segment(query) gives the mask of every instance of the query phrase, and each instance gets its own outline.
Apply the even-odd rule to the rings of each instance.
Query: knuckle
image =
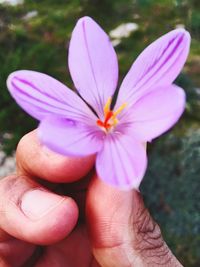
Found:
[[[1,196],[0,207],[1,214],[2,212],[6,212],[7,208],[6,207],[11,204],[14,205],[12,204],[16,205],[17,201],[16,196],[16,192],[15,190],[18,186],[19,181],[18,181],[17,177],[13,175],[14,176],[8,176],[2,179],[0,183],[0,192]]]
[[[29,187],[25,176],[11,175],[13,176],[8,176],[4,178],[0,181],[0,211],[2,212],[6,212],[8,206],[12,205],[17,206],[21,203],[20,202],[21,197],[27,189]]]
[[[137,220],[133,223],[134,239],[134,248],[140,256],[147,264],[147,266],[168,266],[171,260],[171,253],[163,239],[162,236],[160,228],[156,222],[152,219],[147,209],[145,208],[141,210],[139,210],[137,216]]]

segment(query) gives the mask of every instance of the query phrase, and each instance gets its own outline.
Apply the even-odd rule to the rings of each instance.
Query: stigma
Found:
[[[114,127],[118,124],[119,120],[117,119],[118,113],[119,115],[122,111],[127,105],[127,103],[123,103],[116,111],[111,110],[111,105],[112,99],[110,96],[106,103],[104,107],[104,120],[102,120],[98,119],[97,122],[96,122],[99,127],[106,132],[109,132]]]

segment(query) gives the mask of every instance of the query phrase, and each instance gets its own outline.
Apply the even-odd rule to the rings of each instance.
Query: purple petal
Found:
[[[45,145],[50,149],[57,153],[64,155],[71,156],[84,156],[96,153],[98,151],[101,149],[103,142],[104,136],[103,132],[98,129],[99,128],[89,126],[76,121],[55,117],[48,117],[40,123],[38,130],[39,140],[40,138],[41,143]]]
[[[35,118],[39,120],[43,119],[50,114],[58,115],[67,118],[81,121],[85,121],[86,123],[90,123],[91,119],[96,120],[96,116],[92,112],[79,96],[75,94],[72,90],[68,89],[65,85],[53,78],[45,74],[33,71],[21,70],[22,71],[17,71],[10,74],[7,81],[7,85],[10,92],[13,97],[20,106],[28,113]]]
[[[172,85],[167,87],[158,88],[146,95],[137,101],[135,105],[129,110],[129,114],[127,113],[121,120],[123,121],[122,128],[124,124],[124,130],[131,126],[130,131],[132,132],[133,136],[142,141],[150,141],[155,138],[162,134],[172,127],[178,120],[182,114],[184,110],[185,106],[185,94],[182,89],[175,85]]]
[[[106,34],[95,21],[88,17],[82,17],[77,23],[72,34],[69,50],[69,67],[72,78],[76,87],[80,94],[96,111],[101,118],[103,115],[103,107],[107,101],[114,93],[118,79],[118,68],[117,57],[108,36]]]
[[[155,85],[169,85],[173,82],[180,72],[187,58],[189,50],[190,42],[190,36],[188,32],[183,29],[177,29],[168,33],[161,37],[146,48],[139,56],[133,64],[130,70],[126,76],[123,81],[119,93],[117,106],[124,102],[128,102],[132,105],[139,98],[143,95],[147,93],[155,87]]]
[[[99,177],[107,183],[114,186],[119,187],[117,188],[127,190],[133,188],[138,189],[145,172],[147,164],[146,152],[144,146],[140,143],[136,141],[128,135],[117,134],[115,135],[108,135],[104,143],[103,149],[98,153],[96,162],[96,166],[97,172]]]

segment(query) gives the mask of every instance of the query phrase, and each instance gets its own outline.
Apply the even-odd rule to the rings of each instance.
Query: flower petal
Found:
[[[135,105],[129,110],[129,114],[125,114],[122,120],[124,125],[124,130],[127,126],[127,130],[130,126],[130,130],[134,136],[138,139],[142,141],[150,141],[155,138],[162,134],[171,128],[178,120],[182,114],[184,110],[185,106],[185,94],[183,90],[179,87],[175,85],[172,85],[167,87],[159,87],[153,91],[143,97],[137,101]]]
[[[188,32],[183,29],[176,29],[166,34],[158,39],[148,46],[139,56],[133,64],[130,70],[124,79],[120,88],[118,98],[117,106],[124,102],[130,103],[130,105],[134,104],[138,98],[152,90],[155,86],[160,85],[170,85],[179,74],[187,58],[189,50],[190,42],[190,36]]]
[[[145,172],[147,164],[147,160],[145,148],[142,144],[138,142],[128,135],[119,134],[113,135],[112,134],[107,136],[104,143],[103,149],[97,154],[96,167],[98,176],[107,183],[114,186],[124,190],[132,189],[133,188],[138,189]]]
[[[28,113],[35,118],[39,120],[43,119],[50,114],[60,115],[60,116],[81,121],[88,123],[93,119],[94,122],[96,119],[96,117],[93,113],[79,96],[75,94],[72,90],[68,89],[65,85],[53,78],[45,74],[33,71],[25,70],[20,70],[22,71],[17,71],[10,74],[7,81],[7,85],[9,90],[11,94],[19,105]]]
[[[107,35],[94,20],[88,17],[82,17],[77,23],[72,34],[69,49],[69,69],[75,86],[80,94],[96,111],[100,117],[103,117],[103,108],[109,97],[113,96],[118,80],[118,67],[117,56]]]
[[[45,145],[50,149],[57,153],[64,155],[71,156],[83,156],[93,154],[100,150],[102,146],[103,138],[104,140],[104,135],[102,131],[98,130],[98,128],[89,126],[76,121],[70,120],[65,119],[52,116],[47,118],[41,122],[38,129],[38,133],[41,143]]]

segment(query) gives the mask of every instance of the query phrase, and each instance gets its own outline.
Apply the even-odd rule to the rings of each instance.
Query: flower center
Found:
[[[127,105],[127,103],[122,104],[116,111],[112,111],[110,108],[111,102],[112,102],[112,98],[110,96],[104,107],[104,121],[98,119],[96,123],[97,123],[97,125],[105,131],[107,132],[113,128],[113,127],[117,125],[119,121],[118,122],[117,116]]]

